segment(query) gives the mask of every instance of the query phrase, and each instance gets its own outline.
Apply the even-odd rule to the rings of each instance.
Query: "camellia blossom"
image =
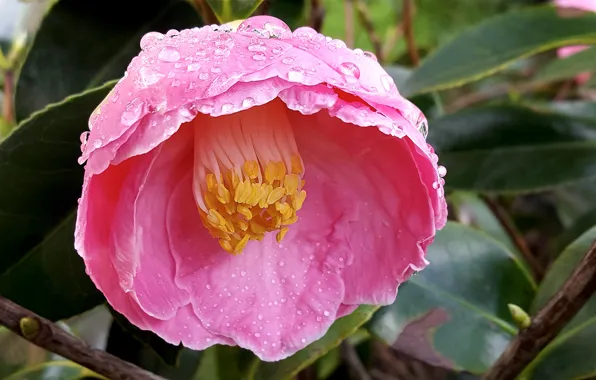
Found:
[[[555,0],[555,4],[559,7],[564,8],[573,8],[592,12],[596,12],[596,0]],[[567,46],[557,50],[558,56],[561,58],[565,58],[571,55],[575,54],[588,48],[588,46]],[[585,83],[590,77],[590,73],[580,73],[576,78],[577,82],[581,84]]]
[[[345,44],[304,27],[292,32],[282,21],[263,15],[245,20],[234,30],[226,26],[146,34],[141,41],[142,52],[132,60],[125,75],[90,117],[90,131],[83,135],[81,164],[86,161],[84,185],[78,211],[75,244],[91,278],[113,307],[140,328],[153,331],[168,342],[200,350],[214,344],[237,345],[249,349],[264,360],[273,361],[287,357],[323,336],[333,322],[363,304],[386,305],[394,302],[398,285],[427,264],[424,255],[437,230],[446,223],[446,205],[443,195],[445,169],[437,165],[437,156],[425,141],[426,119],[414,105],[399,95],[393,81],[370,53],[346,48]]]

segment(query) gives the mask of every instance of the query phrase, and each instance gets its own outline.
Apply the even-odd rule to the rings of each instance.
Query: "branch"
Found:
[[[483,196],[482,198],[495,216],[509,237],[530,267],[535,280],[540,280],[544,274],[544,267],[536,258],[531,251],[526,242],[520,234],[502,206],[495,200],[487,196]]]
[[[356,0],[356,9],[358,17],[362,25],[366,31],[368,35],[370,41],[373,46],[375,54],[379,62],[382,63],[384,60],[383,53],[382,44],[381,40],[375,30],[373,22],[366,6],[362,0]]]
[[[311,0],[310,12],[309,21],[309,26],[318,32],[320,32],[322,28],[325,14],[325,11],[321,4],[321,0]]]
[[[5,326],[12,331],[35,345],[62,356],[112,380],[135,380],[139,379],[156,380],[163,380],[162,378],[101,350],[91,348],[83,342],[62,329],[50,321],[16,304],[5,298],[0,297],[0,324]]]
[[[353,5],[354,0],[344,0],[344,14],[345,36],[345,42],[348,48],[354,48],[354,4]]]
[[[403,6],[402,10],[403,18],[402,25],[403,23],[403,32],[406,39],[406,43],[409,55],[413,65],[418,67],[419,63],[419,57],[415,42],[413,31],[413,0],[403,0]]]
[[[585,304],[596,290],[596,242],[595,242],[562,287],[536,315],[527,329],[522,330],[507,348],[488,372],[484,375],[483,380],[506,380],[515,379],[530,362],[539,354],[542,349],[548,345]]]

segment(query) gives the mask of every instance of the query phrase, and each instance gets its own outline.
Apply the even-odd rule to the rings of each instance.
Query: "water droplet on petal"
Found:
[[[433,181],[432,186],[434,189],[438,189],[440,186],[438,182],[434,182]]]
[[[356,80],[360,78],[360,71],[357,65],[351,62],[345,62],[339,65],[339,70],[344,76],[348,82],[353,82],[358,81]]]
[[[256,16],[247,19],[238,26],[237,33],[248,34],[256,34],[261,37],[266,38],[275,38],[284,39],[291,38],[292,34],[291,29],[282,21],[276,18],[269,16]]]
[[[122,124],[126,126],[130,126],[139,120],[143,109],[143,102],[138,99],[140,98],[135,98],[125,107],[125,111],[122,113],[121,120]]]
[[[282,63],[289,65],[293,63],[294,63],[294,58],[292,57],[286,57],[282,59]]]
[[[102,141],[99,139],[97,139],[93,141],[93,147],[96,148],[96,149],[101,147],[102,145]]]
[[[222,105],[221,111],[223,114],[227,114],[232,112],[234,108],[233,104],[229,103],[226,103]]]
[[[180,52],[175,47],[169,46],[167,46],[162,49],[158,55],[158,59],[159,59],[165,62],[175,62],[179,60],[180,58]]]
[[[248,97],[243,100],[242,105],[243,108],[247,108],[251,107],[255,104],[255,100],[252,97]]]
[[[293,67],[288,73],[288,80],[292,81],[293,82],[302,82],[304,79],[304,69],[303,69],[299,67]]]
[[[164,39],[164,35],[158,32],[149,32],[144,35],[141,39],[140,44],[141,49],[145,50],[146,49],[154,45],[160,40]]]
[[[213,66],[210,71],[214,73],[219,73],[221,72],[221,68],[216,66]]]
[[[257,317],[258,320],[263,320],[263,315],[259,314]]]
[[[395,86],[393,78],[392,78],[388,75],[384,75],[382,76],[381,77],[381,81],[384,89],[388,92]]]
[[[253,55],[252,58],[257,61],[262,61],[266,59],[266,55],[261,53],[260,53]]]
[[[200,63],[192,63],[187,66],[187,71],[191,72],[196,71],[200,69],[201,65]]]
[[[177,36],[179,33],[179,31],[175,29],[171,29],[167,31],[166,36],[170,37]]]
[[[328,317],[330,314],[330,312],[326,310],[325,310],[323,314],[324,314],[324,316]]]
[[[376,55],[371,52],[365,51],[364,54],[364,56],[375,61],[378,61],[377,57],[376,56]]]
[[[443,166],[438,166],[438,173],[440,177],[444,177],[447,173],[447,169]]]
[[[203,72],[199,74],[199,79],[201,80],[205,80],[209,78],[209,73],[205,72]]]
[[[419,122],[416,127],[418,131],[422,134],[424,138],[426,138],[428,134],[429,129],[428,128],[428,124],[426,120],[423,120]]]

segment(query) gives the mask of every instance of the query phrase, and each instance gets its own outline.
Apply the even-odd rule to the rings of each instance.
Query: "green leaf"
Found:
[[[104,379],[105,378],[84,367],[69,361],[63,360],[61,361],[52,361],[43,363],[38,365],[25,368],[6,377],[4,377],[4,380],[48,380],[52,379],[69,380],[77,380],[85,378]]]
[[[324,337],[315,342],[288,358],[277,362],[260,362],[257,368],[253,379],[258,380],[279,380],[290,379],[303,369],[314,362],[332,349],[336,347],[345,339],[354,333],[363,324],[369,320],[378,307],[365,305],[355,310],[352,314],[339,319],[333,324]]]
[[[592,297],[588,302],[563,330],[530,364],[522,374],[522,378],[543,379],[576,379],[596,376],[596,297]],[[537,294],[533,307],[534,312],[544,305],[561,287],[596,239],[596,227],[592,227],[566,248],[552,265],[543,280]]]
[[[122,330],[122,332],[132,337],[155,352],[155,353],[166,365],[173,366],[177,364],[179,355],[183,347],[181,345],[175,346],[168,343],[151,331],[142,330],[132,324],[122,315],[111,308],[110,311],[115,321]]]
[[[487,235],[460,224],[449,222],[445,228],[437,233],[434,243],[430,245],[427,257],[431,264],[400,287],[395,304],[379,310],[371,324],[371,331],[406,354],[434,365],[460,371],[464,370],[474,373],[482,373],[492,364],[505,348],[516,332],[507,304],[513,303],[527,309],[534,295],[533,283],[530,276],[511,252],[504,246]]]
[[[73,0],[61,0],[52,6],[39,29],[21,70],[16,90],[16,114],[19,121],[48,104],[60,101],[67,96],[100,85],[109,80],[120,78],[125,71],[130,61],[140,50],[139,43],[142,35],[150,31],[158,31],[163,33],[174,28],[180,29],[200,25],[200,19],[191,5],[184,0],[128,0],[125,7],[120,0],[85,1]]]
[[[263,1],[264,0],[206,0],[216,16],[221,23],[225,23],[241,19],[246,19],[256,10]]]
[[[307,25],[305,12],[307,0],[294,0],[290,1],[284,0],[268,0],[267,5],[267,13],[282,20],[293,30],[303,25]]]
[[[572,78],[581,73],[593,71],[596,67],[596,47],[592,47],[563,59],[559,59],[555,60],[538,72],[538,74],[533,78],[537,81],[551,81]]]
[[[259,362],[258,358],[251,352],[237,347],[233,347],[222,345],[215,345],[203,351],[201,362],[198,369],[193,378],[197,380],[207,379],[212,380],[222,380],[235,379],[239,380],[246,379],[253,379],[254,371]]]
[[[103,298],[85,273],[82,260],[75,251],[73,242],[76,206],[82,189],[83,169],[77,162],[80,152],[80,134],[86,130],[89,116],[110,90],[114,83],[110,83],[101,87],[66,99],[34,114],[22,123],[0,146],[0,232],[0,244],[2,251],[0,258],[0,294],[50,319],[62,319],[84,311],[102,302]]]
[[[596,121],[587,119],[534,111],[524,108],[507,106],[470,109],[432,121],[429,142],[437,151],[441,162],[448,170],[446,184],[449,189],[485,192],[506,193],[538,191],[585,181],[596,179]]]
[[[401,91],[406,94],[423,93],[459,86],[492,74],[504,68],[517,59],[558,47],[567,45],[596,43],[596,14],[588,13],[576,17],[562,16],[552,7],[535,7],[494,17],[462,33],[452,41],[439,48],[435,53],[428,57],[414,73],[406,85]]]

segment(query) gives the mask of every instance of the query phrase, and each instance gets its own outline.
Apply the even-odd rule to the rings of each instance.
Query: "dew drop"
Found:
[[[209,73],[205,72],[203,72],[199,74],[199,79],[201,80],[205,80],[209,78]]]
[[[214,73],[219,73],[221,72],[221,68],[216,66],[213,66],[210,71]]]
[[[289,65],[294,63],[294,58],[292,57],[286,57],[282,59],[282,63]]]
[[[210,290],[211,289],[211,285],[207,284],[206,287],[207,290]]]
[[[201,65],[200,63],[192,63],[187,66],[187,71],[192,72],[196,71],[200,69]]]
[[[165,62],[175,62],[179,60],[180,58],[180,53],[175,47],[169,46],[167,46],[162,49],[158,55],[158,59],[159,59]]]
[[[388,75],[385,75],[381,76],[381,81],[384,89],[388,92],[394,87],[394,80]]]
[[[229,103],[225,103],[227,104],[223,104],[221,108],[221,112],[225,114],[229,114],[229,113],[233,112],[234,107],[233,104]]]
[[[258,320],[263,320],[263,315],[259,314],[257,317]]]
[[[243,100],[242,105],[243,108],[248,108],[253,106],[255,102],[255,101],[252,97],[248,97]]]
[[[345,76],[348,81],[361,78],[360,77],[360,71],[357,65],[351,62],[345,62],[339,65],[339,71]]]
[[[426,120],[423,120],[419,122],[416,127],[418,131],[422,134],[424,138],[426,138],[428,134],[429,129],[428,128],[428,124]]]
[[[97,139],[93,141],[93,147],[96,148],[96,149],[101,147],[102,145],[102,141],[99,139]]]
[[[436,181],[432,183],[432,187],[435,189],[439,189],[440,185],[438,181],[437,183]]]
[[[328,317],[330,314],[330,312],[326,310],[323,312],[324,316]]]
[[[149,32],[144,35],[141,39],[140,44],[141,49],[145,50],[146,49],[154,45],[160,40],[164,39],[164,35],[158,32]]]
[[[301,340],[302,343],[305,343],[306,341],[305,337],[304,339],[303,337]]]
[[[252,58],[257,61],[262,61],[266,59],[266,55],[262,53],[258,53],[253,55]]]
[[[444,177],[447,173],[447,169],[443,166],[438,166],[437,171],[438,169],[438,173],[440,177]]]

